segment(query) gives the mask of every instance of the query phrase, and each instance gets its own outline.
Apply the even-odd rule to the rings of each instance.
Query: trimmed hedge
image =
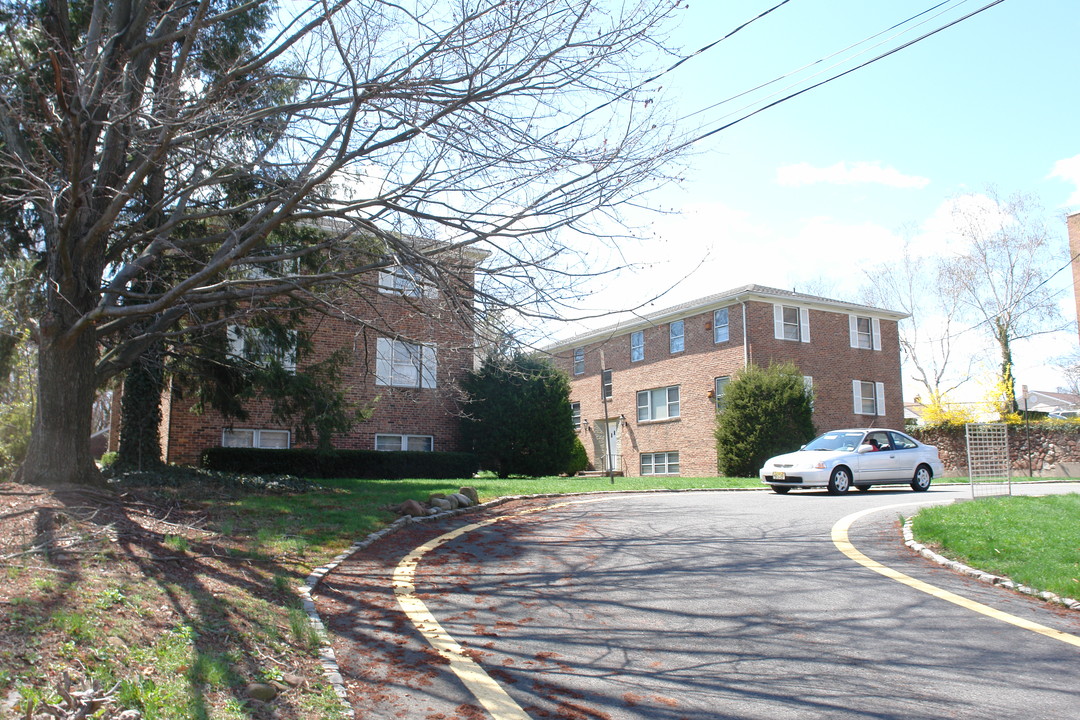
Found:
[[[471,478],[480,467],[476,456],[470,453],[446,452],[394,452],[367,450],[342,450],[326,453],[311,449],[267,449],[214,447],[203,451],[200,460],[203,467],[215,470],[253,474],[287,474],[311,478],[351,478],[374,479],[429,478],[436,479]]]

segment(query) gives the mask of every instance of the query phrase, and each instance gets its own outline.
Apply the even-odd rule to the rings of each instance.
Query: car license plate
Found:
[[[785,472],[775,472],[771,475],[773,480],[785,480],[786,476]]]

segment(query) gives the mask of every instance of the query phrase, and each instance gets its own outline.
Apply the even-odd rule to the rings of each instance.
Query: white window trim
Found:
[[[730,313],[729,308],[721,308],[713,311],[713,326],[714,344],[718,344],[722,342],[726,342],[730,340],[730,333],[729,329],[730,317]],[[722,324],[717,321],[722,312],[727,316],[727,320]],[[723,337],[719,337],[721,328],[723,329]]]
[[[585,373],[585,353],[584,348],[575,348],[573,351],[573,375],[580,375]]]
[[[878,351],[882,350],[881,340],[880,319],[866,316],[860,316],[851,314],[849,317],[849,339],[851,347],[857,349],[868,349],[866,348],[861,348],[859,343],[858,320],[860,317],[871,321],[871,346],[873,350]]]
[[[884,383],[878,382],[873,382],[874,390],[874,400],[875,404],[874,413],[867,413],[863,411],[862,383],[871,381],[852,380],[852,384],[854,407],[854,411],[856,415],[864,415],[885,416]]]
[[[570,402],[571,410],[571,417],[573,425],[576,431],[581,428],[581,402]]]
[[[434,451],[434,437],[431,435],[407,434],[387,433],[377,433],[375,437],[374,446],[376,451],[393,452],[393,450],[383,450],[379,448],[379,438],[397,438],[400,442],[401,451],[408,451],[408,440],[416,438],[422,438],[429,441],[430,450],[416,451],[411,452],[429,452]]]
[[[719,376],[714,378],[714,402],[719,403],[726,391],[726,386],[731,380],[731,375],[726,376]],[[725,381],[722,384],[721,381]]]
[[[291,431],[279,429],[230,428],[223,428],[221,438],[221,447],[249,447],[257,449],[287,449],[291,448]],[[263,432],[268,433],[284,433],[286,440],[286,444],[284,448],[274,447],[264,447],[261,443],[261,437]],[[252,433],[252,443],[250,446],[246,445],[226,445],[225,440],[228,433],[245,433],[248,432]]]
[[[665,452],[642,453],[639,459],[639,470],[643,476],[676,476],[681,474],[681,459],[679,451],[667,451]],[[655,460],[657,456],[664,456],[664,461],[663,465],[665,472],[659,473],[655,472],[656,465]],[[649,466],[655,471],[646,474],[644,471],[646,457],[650,458]],[[677,465],[678,469],[674,471],[668,471],[672,465]],[[674,463],[670,461],[672,456],[674,456]]]
[[[379,270],[379,292],[386,294],[394,294],[409,297],[417,298],[421,297],[432,298],[437,296],[437,288],[425,278],[415,266],[396,265]]]
[[[681,418],[681,389],[679,385],[673,385],[638,391],[636,395],[637,422],[661,422]],[[657,407],[653,402],[653,394],[657,391],[664,391],[664,407],[665,413],[664,417],[656,417]],[[671,389],[676,390],[677,398],[673,403],[669,398]],[[647,417],[641,418],[642,407],[647,408]],[[647,399],[647,403],[642,406],[641,401],[643,393]],[[670,414],[673,404],[676,410],[676,414]]]
[[[784,334],[784,328],[783,311],[785,307],[798,310],[800,336],[797,340],[809,344],[810,339],[809,312],[807,308],[794,305],[786,305],[778,303],[774,305],[774,337],[779,340],[796,341],[792,339],[786,338]]]
[[[669,353],[674,354],[685,351],[685,320],[677,320],[669,323]],[[678,340],[680,347],[675,350],[675,341]],[[675,334],[675,327],[679,327],[679,333]]]
[[[248,344],[258,335],[262,334],[260,328],[250,328],[244,325],[230,324],[227,328],[228,354],[254,364],[265,365],[271,354],[263,353],[257,358],[249,351]],[[288,332],[293,341],[292,347],[275,358],[279,361],[284,369],[290,372],[296,372],[296,348],[298,336],[295,330],[289,330]]]
[[[644,336],[644,331],[631,332],[630,339],[630,356],[631,362],[640,362],[644,360],[645,345]]]
[[[437,352],[434,346],[385,338],[378,338],[376,352],[376,385],[395,387],[433,388],[437,387]],[[417,357],[419,362],[406,362],[405,359]],[[407,374],[415,377],[406,378]]]

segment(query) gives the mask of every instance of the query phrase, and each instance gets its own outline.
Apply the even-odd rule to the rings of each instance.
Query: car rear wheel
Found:
[[[832,494],[842,494],[847,492],[851,484],[851,477],[847,468],[839,467],[834,470],[828,483],[828,491]]]
[[[932,472],[928,466],[924,465],[920,465],[917,469],[910,485],[913,491],[922,492],[927,490],[930,486],[932,478]]]
[[[861,492],[867,492],[871,489],[871,485],[856,485],[855,488]]]
[[[789,493],[790,487],[784,486],[777,486],[773,485],[775,486],[771,486],[773,491],[778,494],[784,494]]]

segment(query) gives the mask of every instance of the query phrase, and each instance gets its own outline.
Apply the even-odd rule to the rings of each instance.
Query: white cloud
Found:
[[[780,167],[777,171],[777,183],[787,186],[797,186],[821,183],[845,185],[858,184],[876,184],[900,188],[925,188],[931,181],[927,178],[904,174],[892,167],[883,167],[877,162],[858,162],[850,163],[842,161],[831,166],[820,168],[814,167],[808,163],[801,163]]]
[[[1073,157],[1059,160],[1054,165],[1048,177],[1061,179],[1068,183],[1072,183],[1075,187],[1072,194],[1065,203],[1065,205],[1080,205],[1080,154]]]

